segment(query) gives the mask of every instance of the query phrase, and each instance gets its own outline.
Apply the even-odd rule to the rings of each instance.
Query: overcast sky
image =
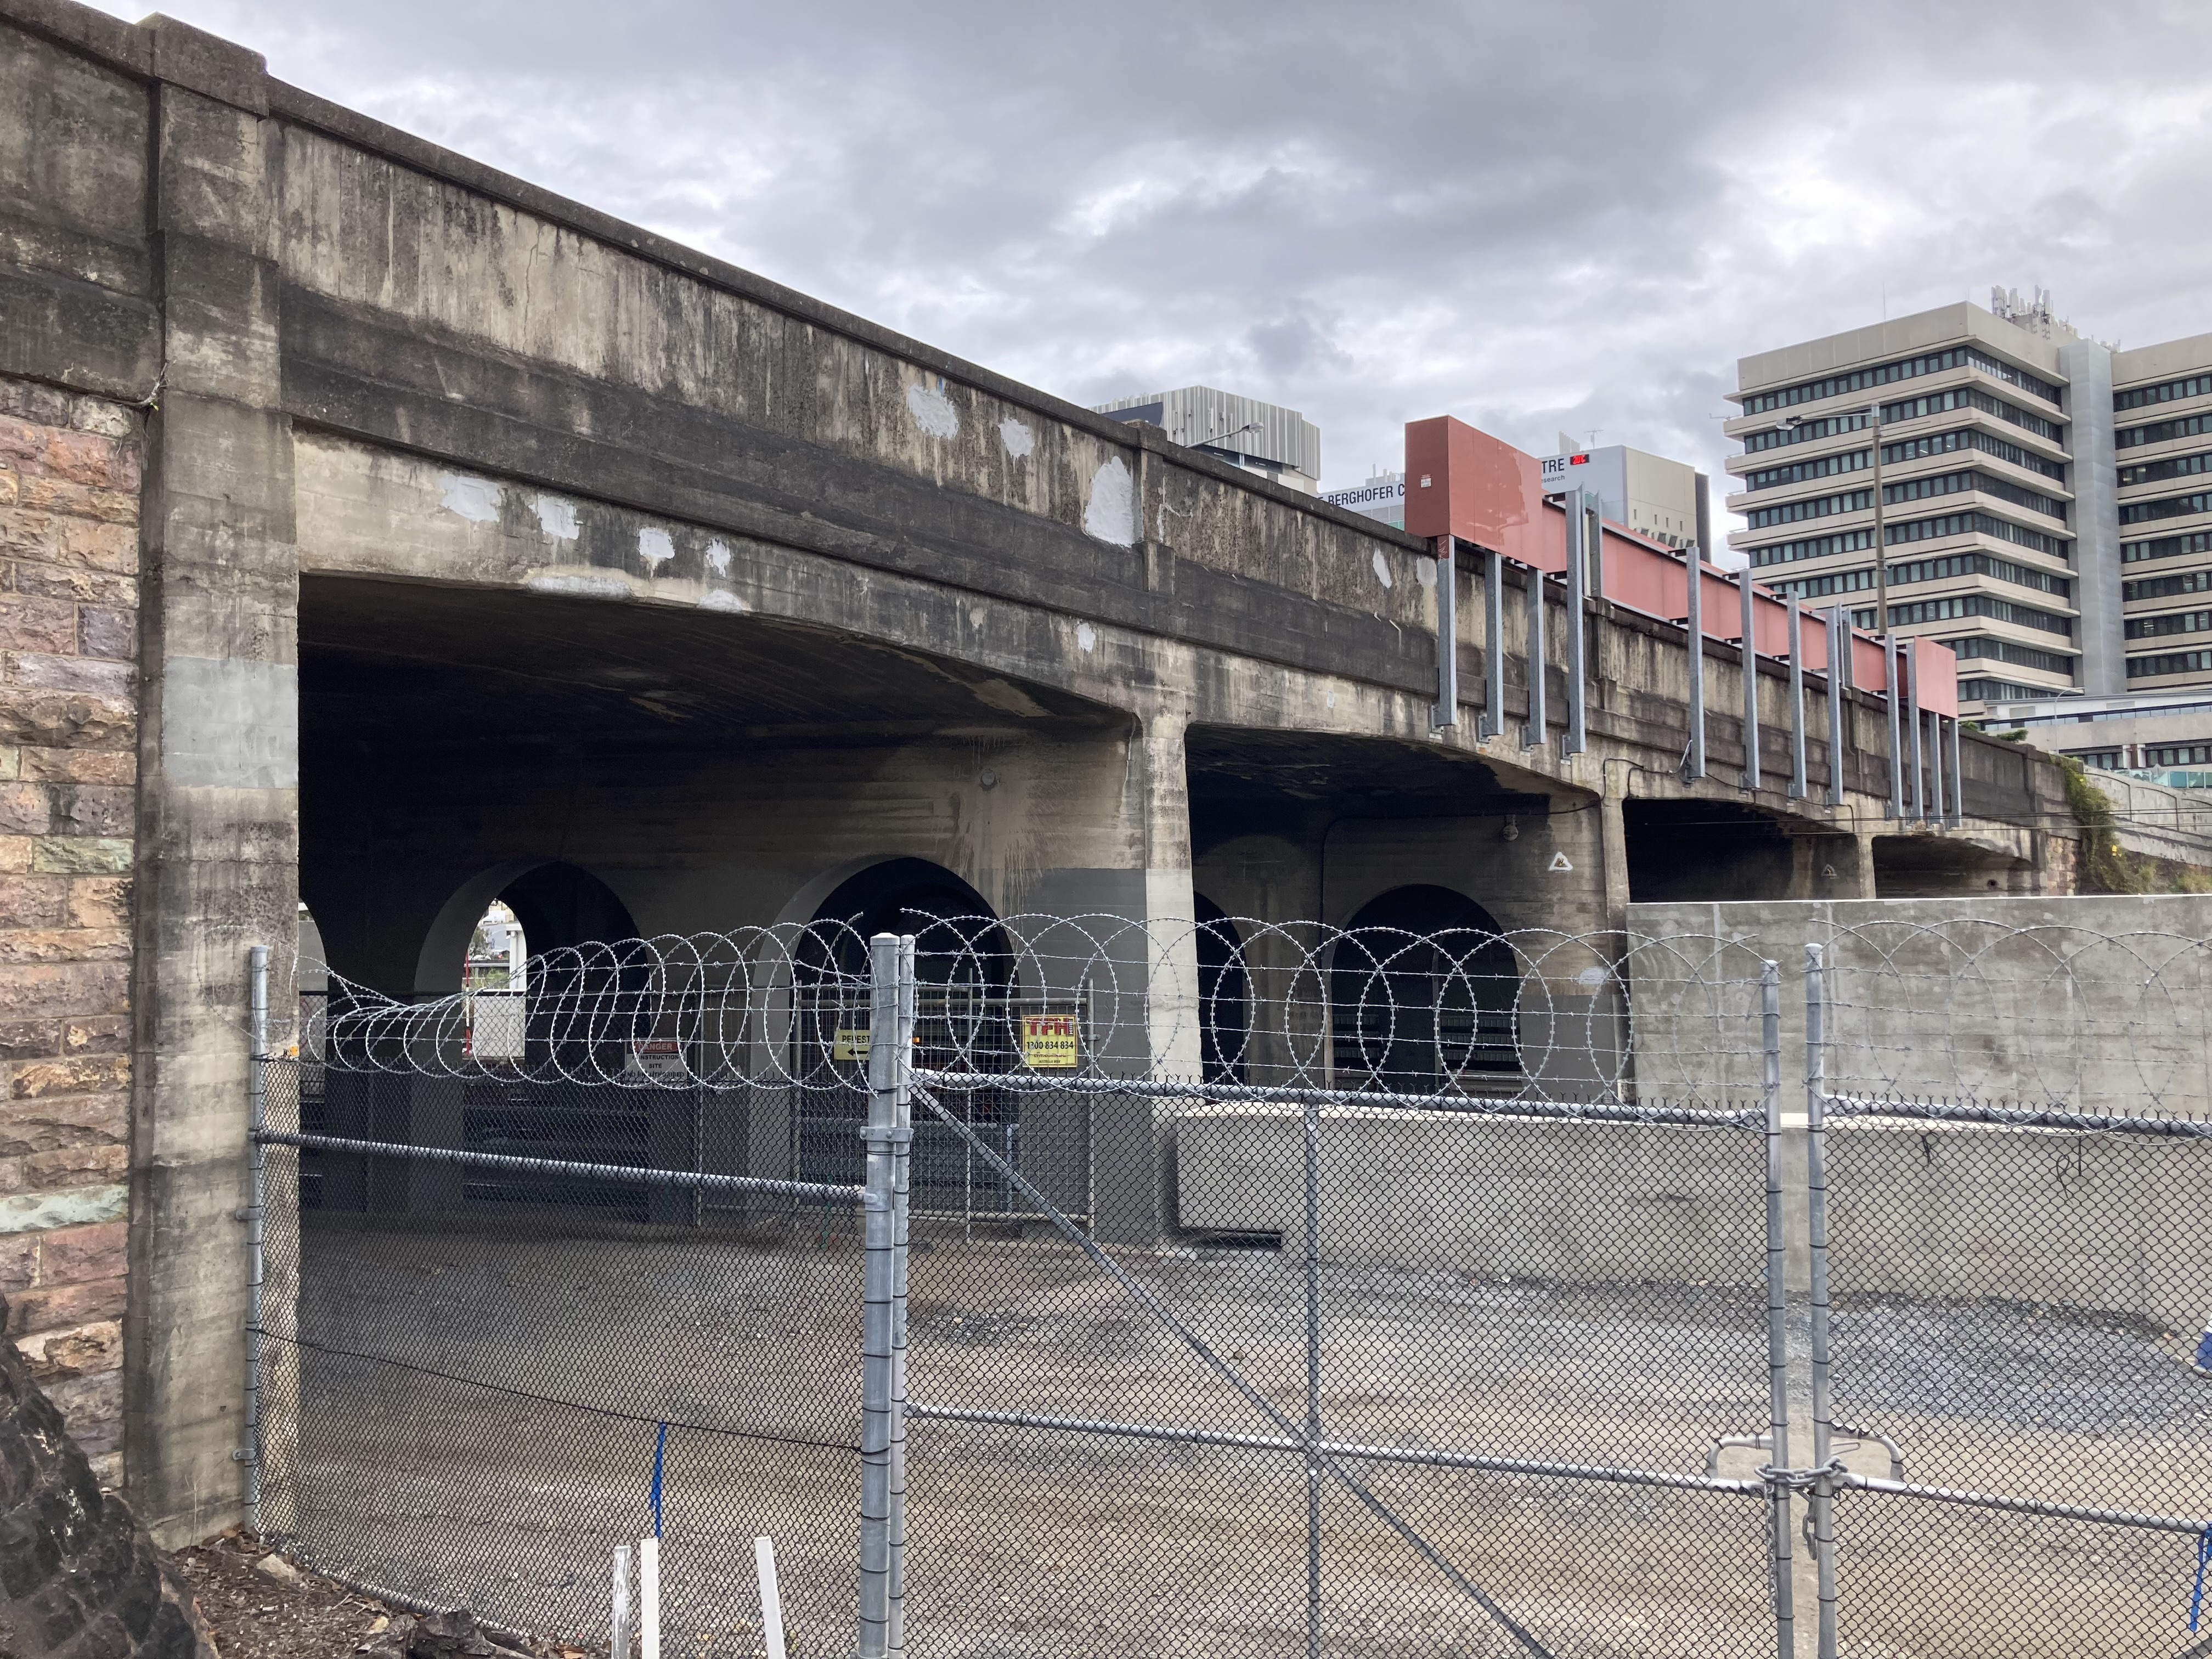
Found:
[[[2133,3],[1664,4],[1650,0],[1335,5],[1216,0],[1169,5],[646,0],[596,8],[566,0],[164,0],[164,10],[262,52],[278,76],[1078,402],[1202,381],[1295,407],[1321,427],[1328,488],[1398,463],[1405,420],[1450,412],[1542,453],[1560,428],[1719,466],[1718,420],[1738,356],[2012,286],[2045,285],[2082,331],[2126,345],[2212,331],[2212,5]]]

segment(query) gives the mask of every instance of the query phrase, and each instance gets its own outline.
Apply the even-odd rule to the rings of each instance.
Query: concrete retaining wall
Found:
[[[1632,935],[1675,943],[1632,957],[1638,1088],[1650,1099],[1705,1092],[1721,1077],[1738,1093],[1757,1088],[1756,976],[1762,957],[1778,962],[1783,979],[1783,1078],[1791,1109],[1802,1099],[1805,945],[1821,944],[1832,966],[1832,1085],[1846,1091],[2044,1105],[2100,1114],[2212,1117],[2212,896],[1992,896],[1978,898],[1645,904],[1628,908]]]
[[[1763,1139],[1749,1130],[1577,1123],[1339,1107],[1322,1113],[1319,1166],[1321,1247],[1328,1260],[1589,1282],[1645,1279],[1739,1285],[1759,1283],[1764,1266]],[[1281,1233],[1288,1249],[1303,1248],[1303,1118],[1296,1106],[1211,1106],[1188,1110],[1176,1120],[1176,1187],[1180,1224],[1188,1231]]]
[[[1321,1246],[1326,1261],[1581,1283],[1632,1281],[1752,1286],[1764,1273],[1763,1138],[1751,1131],[1507,1120],[1340,1108],[1322,1113],[1320,1139]],[[1831,1134],[1832,1271],[1835,1293],[2052,1303],[2151,1320],[2184,1335],[2200,1328],[2212,1298],[2212,1141],[1865,1122]],[[1302,1119],[1297,1107],[1197,1108],[1176,1120],[1176,1185],[1181,1225],[1194,1232],[1279,1232],[1290,1250],[1303,1248]]]

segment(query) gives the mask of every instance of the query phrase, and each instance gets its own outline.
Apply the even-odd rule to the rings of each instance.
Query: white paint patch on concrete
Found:
[[[438,477],[444,508],[473,522],[491,523],[498,521],[502,488],[494,481],[445,472]]]
[[[1372,553],[1372,567],[1378,580],[1387,591],[1394,586],[1394,576],[1388,561],[1382,550],[1378,547]]]
[[[923,432],[935,438],[948,440],[957,437],[960,428],[957,411],[950,399],[941,389],[923,386],[909,386],[906,392],[906,402],[915,421]]]
[[[623,599],[632,597],[632,590],[628,580],[619,575],[576,574],[562,572],[543,572],[531,575],[525,585],[531,591],[549,594]]]
[[[560,540],[575,540],[580,532],[575,504],[556,496],[541,494],[535,498],[535,511],[543,532],[549,537]]]
[[[1094,475],[1084,522],[1085,532],[1097,538],[1125,547],[1133,545],[1137,537],[1133,477],[1126,463],[1117,456],[1103,464]]]
[[[1092,626],[1086,622],[1079,623],[1076,629],[1076,640],[1079,649],[1086,653],[1093,653],[1097,643],[1097,634]]]
[[[1034,434],[1026,424],[1016,418],[1009,417],[1000,422],[998,429],[1007,453],[1012,458],[1022,459],[1032,454],[1035,446]]]
[[[730,549],[718,539],[710,542],[706,550],[705,562],[709,572],[717,576],[726,576],[730,571],[732,556]]]
[[[1417,578],[1422,588],[1433,590],[1437,583],[1437,567],[1433,559],[1416,558],[1415,564]]]
[[[712,611],[739,614],[749,612],[752,608],[747,601],[739,595],[723,590],[710,590],[702,596],[700,602],[702,607]]]
[[[299,781],[298,675],[296,666],[239,658],[213,659],[173,656],[167,659],[161,684],[162,719],[161,756],[168,782],[183,786],[249,789],[296,788]]]
[[[672,538],[668,532],[659,528],[648,527],[639,530],[637,539],[638,553],[653,576],[658,576],[663,565],[673,557],[675,550]]]
[[[1337,696],[1334,691],[1331,690],[1326,694],[1325,704],[1328,708],[1334,710],[1337,705]]]

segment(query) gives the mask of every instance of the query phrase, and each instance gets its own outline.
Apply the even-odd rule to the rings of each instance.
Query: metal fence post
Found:
[[[1766,1160],[1766,1285],[1770,1396],[1769,1468],[1778,1471],[1790,1468],[1788,1300],[1784,1206],[1784,1146],[1781,1114],[1778,963],[1762,963],[1760,987],[1765,1074],[1763,1086]],[[1778,1659],[1796,1659],[1792,1546],[1792,1507],[1789,1486],[1776,1480],[1769,1484],[1770,1567]]]
[[[1827,1004],[1826,965],[1823,946],[1808,944],[1805,955],[1808,1152],[1808,1227],[1810,1258],[1809,1301],[1812,1399],[1815,1465],[1824,1470],[1831,1460],[1833,1425],[1831,1376],[1830,1305],[1825,1153],[1826,1060]],[[1835,1659],[1838,1649],[1832,1481],[1824,1474],[1814,1485],[1810,1499],[1818,1589],[1818,1659]]]
[[[1322,1438],[1319,1289],[1318,1285],[1319,1153],[1320,1108],[1317,1099],[1308,1097],[1304,1110],[1304,1162],[1305,1243],[1306,1430],[1307,1447],[1304,1457],[1307,1519],[1307,1659],[1318,1659],[1321,1653],[1321,1573],[1322,1568],[1321,1466],[1313,1448]]]
[[[250,1113],[250,1194],[247,1212],[250,1308],[248,1320],[243,1458],[246,1465],[245,1504],[246,1526],[258,1536],[260,1531],[262,1499],[261,1420],[264,1336],[265,1214],[267,1184],[267,1147],[262,1137],[267,1127],[268,971],[270,947],[259,945],[249,948],[250,1017],[249,1101]]]
[[[895,1656],[905,1653],[903,1563],[904,1559],[908,1387],[909,1214],[911,1186],[912,1106],[911,1073],[917,1018],[916,938],[907,934],[899,939],[896,1085],[895,1094],[895,1156],[892,1332],[893,1346],[893,1384],[889,1504],[889,1651]]]
[[[902,1565],[903,1428],[899,1369],[898,1182],[910,1118],[909,1072],[915,1000],[901,969],[912,961],[913,942],[880,933],[871,940],[869,1111],[865,1130],[863,1402],[859,1649],[862,1659],[885,1659],[900,1650],[892,1641],[902,1638]]]

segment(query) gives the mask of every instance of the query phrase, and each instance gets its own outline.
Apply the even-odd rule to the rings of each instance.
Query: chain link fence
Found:
[[[791,1651],[998,1655],[2183,1655],[2200,1530],[2212,1517],[2212,1381],[2193,1367],[2212,1292],[2212,1125],[2184,1114],[2200,1081],[2154,1064],[2057,1089],[2066,1032],[2106,1042],[2200,970],[2189,951],[2076,940],[2055,998],[2048,939],[1826,938],[1810,962],[1770,963],[1740,936],[1597,937],[928,916],[905,946],[802,928],[552,953],[535,963],[519,1055],[472,1054],[465,1000],[402,1005],[337,981],[295,1055],[264,1044],[259,1522],[321,1568],[414,1599],[604,1645],[613,1547],[659,1534],[664,1652],[762,1655],[751,1540],[776,1540]],[[2042,964],[2045,995],[1929,998],[1960,966],[2010,988]],[[1944,1067],[1937,1048],[1978,1058],[1942,1102],[1895,1086]],[[2033,1039],[1981,1030],[2042,1010]],[[2004,1094],[2032,1060],[2045,1087]]]

